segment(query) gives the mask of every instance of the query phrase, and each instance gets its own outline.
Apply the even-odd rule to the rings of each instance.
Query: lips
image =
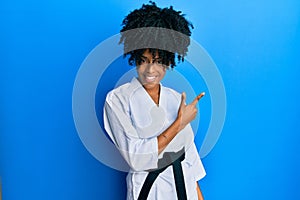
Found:
[[[156,76],[145,76],[145,81],[148,82],[154,82],[156,78]]]

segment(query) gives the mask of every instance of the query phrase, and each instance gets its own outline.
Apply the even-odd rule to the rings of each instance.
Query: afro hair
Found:
[[[183,62],[187,52],[190,41],[191,32],[190,28],[193,29],[193,25],[188,21],[185,18],[181,11],[175,11],[171,5],[169,8],[160,8],[153,2],[151,0],[149,4],[143,4],[142,7],[131,12],[125,17],[122,23],[121,36],[120,43],[124,43],[124,57],[129,56],[129,61],[128,59],[129,65],[140,64],[142,55],[147,48],[153,56],[157,53],[163,64],[172,67],[176,66],[175,57],[176,55],[179,62]],[[162,46],[165,48],[157,48],[156,44],[160,44],[157,46]],[[129,30],[138,30],[133,32]]]

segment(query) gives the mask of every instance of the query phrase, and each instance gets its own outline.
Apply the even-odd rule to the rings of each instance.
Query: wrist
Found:
[[[175,129],[177,132],[177,133],[181,131],[183,128],[181,124],[183,124],[181,122],[181,118],[176,118],[176,119],[173,124],[175,128]]]

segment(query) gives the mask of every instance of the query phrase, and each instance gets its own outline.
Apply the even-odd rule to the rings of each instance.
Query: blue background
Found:
[[[125,173],[116,171],[100,163],[84,147],[77,134],[72,117],[72,90],[76,74],[83,60],[94,47],[107,38],[119,32],[123,17],[146,1],[123,1],[115,0],[105,1],[87,0],[73,1],[1,0],[0,5],[0,67],[0,89],[1,93],[0,106],[0,171],[3,200],[38,199],[125,199]],[[220,70],[225,85],[227,97],[227,113],[225,125],[221,137],[212,152],[203,161],[208,175],[199,182],[207,200],[229,199],[233,200],[248,199],[300,199],[299,187],[300,183],[299,127],[300,109],[299,103],[300,41],[300,0],[267,0],[263,1],[213,0],[165,1],[157,1],[159,7],[173,5],[175,9],[182,10],[194,25],[193,36],[208,52]],[[210,118],[204,116],[210,111],[204,106],[209,104],[209,97],[200,102],[205,112],[200,114],[206,123]]]

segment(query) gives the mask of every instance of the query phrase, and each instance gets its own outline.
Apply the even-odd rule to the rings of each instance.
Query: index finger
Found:
[[[198,102],[205,94],[205,92],[200,93],[196,98],[195,98],[191,104],[195,106]]]

